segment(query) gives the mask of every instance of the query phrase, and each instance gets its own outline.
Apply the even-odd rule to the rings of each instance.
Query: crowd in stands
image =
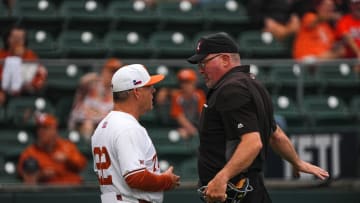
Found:
[[[355,58],[360,60],[360,0],[314,0],[310,1],[294,0],[254,0],[238,1],[242,4],[246,3],[248,14],[257,30],[271,33],[275,40],[281,41],[292,40],[292,53],[293,59],[306,62],[324,59]],[[71,142],[59,137],[57,119],[54,115],[46,114],[37,114],[36,119],[36,142],[28,147],[19,158],[17,170],[25,182],[30,184],[45,183],[81,183],[79,173],[86,165],[86,159]],[[46,96],[43,91],[46,86],[47,74],[46,67],[40,63],[38,55],[27,46],[26,30],[20,26],[13,26],[3,37],[3,45],[0,50],[0,79],[1,83],[0,96],[0,107],[6,107],[8,100],[15,97],[41,95]],[[99,73],[95,72],[86,73],[80,80],[78,88],[73,96],[74,98],[67,126],[68,130],[76,130],[88,141],[98,123],[112,108],[111,78],[113,73],[125,64],[118,58],[108,58]],[[170,124],[173,120],[181,137],[185,140],[198,135],[197,126],[201,110],[206,100],[205,92],[200,88],[197,73],[191,68],[184,68],[177,72],[178,87],[163,87],[157,90],[155,101],[157,116],[159,123]],[[209,0],[190,0],[191,3],[200,5],[213,2]],[[154,6],[164,1],[144,0],[148,4]],[[16,1],[12,0],[6,1],[1,2],[11,8]],[[360,66],[353,66],[356,70],[360,73]],[[226,2],[219,0],[215,2]]]
[[[305,61],[314,61],[318,59],[358,58],[360,42],[359,34],[360,26],[359,27],[360,18],[359,14],[360,10],[360,1],[356,0],[337,0],[339,1],[329,0],[299,1],[295,0],[290,1],[282,0],[264,1],[259,0],[255,1],[249,1],[249,14],[252,18],[254,23],[265,32],[270,32],[278,40],[284,40],[290,37],[293,42],[292,55],[294,59]]]
[[[314,0],[310,1],[294,0],[272,0],[268,1],[262,0],[254,0],[250,1],[244,0],[239,0],[236,2],[246,8],[244,15],[249,16],[251,25],[249,29],[260,30],[265,33],[272,33],[269,35],[264,35],[264,42],[272,41],[272,39],[279,41],[285,41],[290,42],[292,49],[292,57],[295,59],[309,61],[320,59],[355,58],[359,58],[359,51],[358,47],[360,42],[358,34],[360,15],[359,17],[360,3],[358,0]],[[194,0],[189,2],[195,7],[213,3],[228,3],[224,0],[201,1]],[[160,4],[171,2],[181,2],[179,1],[165,1],[147,0],[143,2],[154,7]],[[26,52],[21,54],[24,60],[37,58],[35,54]],[[10,9],[16,5],[16,1],[3,1]],[[8,42],[4,44],[5,49],[9,49]],[[14,48],[8,51],[14,52],[11,54],[16,54]],[[2,54],[0,57],[4,59],[7,55]],[[238,8],[232,4],[228,7]],[[17,52],[22,51],[17,48]],[[235,33],[240,35],[242,33]]]

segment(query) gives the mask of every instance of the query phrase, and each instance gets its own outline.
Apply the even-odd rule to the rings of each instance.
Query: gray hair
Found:
[[[124,90],[126,91],[114,92],[113,93],[113,101],[116,102],[123,102],[127,100],[129,98],[130,94],[129,94],[131,90]]]
[[[230,54],[231,60],[232,62],[238,64],[240,64],[240,54],[238,53],[232,53]]]

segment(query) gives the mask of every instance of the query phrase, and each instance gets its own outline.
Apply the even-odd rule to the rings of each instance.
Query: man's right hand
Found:
[[[172,182],[172,186],[168,189],[173,189],[181,184],[179,182],[180,180],[180,176],[177,176],[177,175],[173,173],[173,166],[170,166],[163,174],[168,176],[171,177]]]

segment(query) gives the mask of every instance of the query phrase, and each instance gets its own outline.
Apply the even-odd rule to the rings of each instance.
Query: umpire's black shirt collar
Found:
[[[214,90],[221,86],[225,80],[226,81],[230,76],[231,78],[232,73],[237,72],[251,73],[250,72],[250,66],[248,65],[239,65],[241,66],[237,66],[231,69],[231,70],[224,74],[222,78],[211,88],[210,87],[210,91],[213,90]]]

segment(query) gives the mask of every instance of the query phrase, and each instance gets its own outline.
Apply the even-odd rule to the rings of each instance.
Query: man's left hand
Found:
[[[325,170],[317,166],[311,164],[302,160],[298,163],[299,164],[294,165],[294,175],[298,177],[299,176],[300,176],[299,172],[302,172],[312,174],[316,176],[318,178],[322,180],[328,179],[329,175],[328,171]]]

